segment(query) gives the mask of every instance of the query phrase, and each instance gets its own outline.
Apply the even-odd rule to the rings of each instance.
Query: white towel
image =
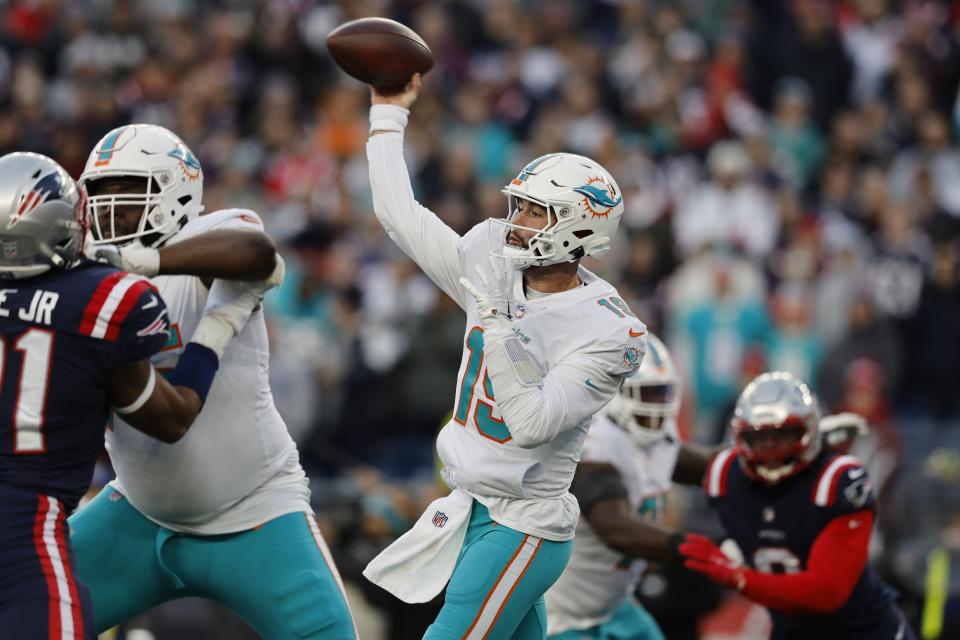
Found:
[[[422,603],[430,601],[442,591],[452,575],[468,529],[473,498],[461,490],[453,490],[450,494],[431,503],[411,529],[385,549],[368,564],[363,573],[365,577],[407,603]]]

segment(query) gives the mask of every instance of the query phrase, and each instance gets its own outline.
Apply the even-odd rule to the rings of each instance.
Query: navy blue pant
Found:
[[[96,640],[95,631],[89,592],[76,578],[75,567],[66,529],[66,515],[64,505],[57,499],[22,489],[0,486],[0,636],[28,640]]]
[[[776,624],[770,640],[808,640],[813,637],[819,640],[916,640],[916,636],[911,629],[904,614],[895,603],[889,603],[880,614],[859,626],[852,625],[837,629],[824,626],[791,631],[778,630]]]

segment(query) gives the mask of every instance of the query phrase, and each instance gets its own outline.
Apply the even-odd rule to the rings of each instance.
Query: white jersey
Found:
[[[623,312],[622,302],[613,287],[582,267],[578,271],[583,287],[535,298],[525,293],[519,277],[511,298],[520,305],[512,311],[514,331],[543,378],[544,398],[550,398],[549,415],[558,416],[559,434],[553,439],[533,448],[518,447],[498,410],[494,390],[487,375],[483,354],[483,336],[476,301],[458,282],[463,275],[482,288],[474,267],[489,264],[490,251],[503,245],[504,232],[487,221],[461,237],[414,199],[402,154],[402,134],[390,133],[373,136],[367,146],[374,205],[377,216],[393,240],[446,293],[466,311],[467,321],[452,418],[438,436],[437,447],[446,483],[467,492],[489,509],[492,519],[521,532],[552,540],[572,539],[580,511],[569,488],[591,417],[618,391],[623,375],[634,370],[643,356],[645,327],[634,317]]]
[[[549,634],[592,628],[605,622],[634,592],[647,562],[628,557],[608,547],[593,529],[586,518],[582,518],[577,527],[572,555],[563,573],[546,594]],[[668,491],[680,444],[677,438],[664,438],[647,447],[640,447],[626,432],[600,413],[591,427],[582,454],[582,461],[609,464],[616,469],[626,490],[631,511],[651,520],[657,520],[661,516],[663,496]]]
[[[256,311],[225,352],[204,406],[188,433],[175,444],[165,444],[142,433],[115,416],[114,428],[106,433],[106,445],[118,478],[112,483],[142,514],[173,531],[202,535],[215,535],[245,530],[290,512],[309,510],[309,492],[296,447],[274,404],[268,380],[269,349],[265,322],[261,311]],[[209,291],[199,278],[188,276],[159,276],[152,279],[170,311],[170,344],[153,357],[154,364],[160,372],[172,370],[203,314]],[[259,217],[249,210],[229,209],[204,215],[189,222],[170,242],[175,243],[214,229],[263,229]]]

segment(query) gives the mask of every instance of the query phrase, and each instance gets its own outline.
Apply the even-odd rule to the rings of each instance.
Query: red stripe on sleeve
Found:
[[[789,574],[767,574],[752,569],[745,572],[746,583],[742,591],[744,595],[760,604],[779,611],[790,613],[828,614],[834,612],[846,603],[866,567],[874,516],[872,510],[865,510],[832,519],[817,537],[810,551],[805,569],[799,573]]]
[[[83,335],[90,335],[95,326],[97,317],[110,292],[120,279],[127,275],[125,272],[116,271],[104,278],[98,286],[85,309],[83,319],[80,326],[79,333]]]
[[[116,340],[118,336],[123,323],[142,295],[147,291],[151,290],[159,296],[158,290],[152,284],[145,280],[134,283],[125,293],[124,296],[110,318],[104,338],[111,341]]]

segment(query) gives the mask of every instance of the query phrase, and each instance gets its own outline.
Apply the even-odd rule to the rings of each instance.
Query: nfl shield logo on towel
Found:
[[[440,511],[437,511],[432,518],[432,522],[435,527],[441,528],[445,525],[448,520],[448,516],[444,513]]]

